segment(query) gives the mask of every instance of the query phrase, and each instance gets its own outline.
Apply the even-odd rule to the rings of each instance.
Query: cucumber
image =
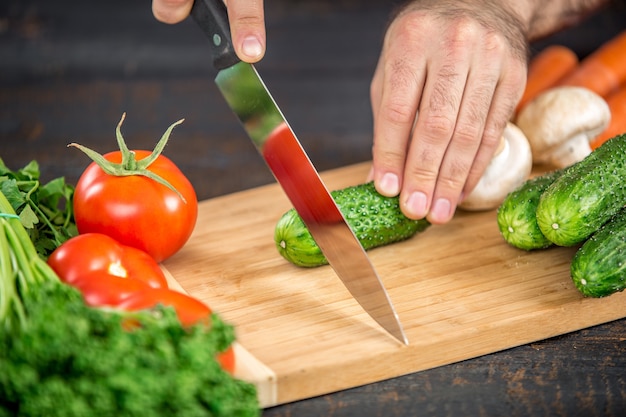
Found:
[[[536,216],[536,210],[541,195],[556,179],[562,175],[563,170],[557,170],[529,179],[519,187],[507,195],[497,210],[497,223],[501,234],[507,243],[520,249],[527,250],[544,249],[554,244],[544,236],[537,223]]]
[[[376,191],[373,181],[339,190],[331,191],[331,195],[353,232],[366,250],[404,240],[427,228],[431,224],[426,220],[413,220],[406,217],[400,210],[398,197],[384,197]],[[323,265],[328,263],[324,255],[295,209],[289,209],[279,220],[276,224],[274,238],[278,252],[288,261],[298,266],[305,267],[313,267]]]
[[[609,220],[626,203],[626,133],[610,139],[582,160],[567,168],[565,173],[551,184],[541,196],[536,213],[537,221],[541,231],[552,242],[561,246],[572,246],[582,242]]]
[[[623,291],[626,287],[626,210],[622,209],[589,238],[576,252],[570,266],[572,279],[575,285],[584,296],[591,297],[604,297],[619,291]]]

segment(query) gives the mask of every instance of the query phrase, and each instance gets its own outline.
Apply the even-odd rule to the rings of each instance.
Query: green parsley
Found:
[[[235,378],[222,369],[215,356],[229,347],[235,339],[234,329],[213,313],[209,327],[203,323],[186,328],[182,326],[173,308],[160,306],[137,312],[129,312],[92,308],[85,304],[78,290],[61,282],[45,261],[39,257],[23,226],[4,195],[0,193],[0,417],[174,417],[259,417],[261,413],[254,385]]]
[[[40,183],[40,172],[38,163],[33,160],[21,169],[13,171],[6,166],[2,159],[0,159],[0,191],[8,200],[26,230],[40,257],[46,260],[50,253],[68,239],[78,234],[74,219],[72,203],[74,192],[74,186],[66,182],[63,177],[56,178],[44,184]]]

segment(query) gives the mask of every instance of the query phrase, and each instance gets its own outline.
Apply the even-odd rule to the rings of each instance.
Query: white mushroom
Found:
[[[610,121],[611,115],[609,107],[603,98],[595,93],[583,87],[564,86],[552,88],[541,94],[523,108],[516,120],[517,126],[524,132],[531,147],[533,156],[533,162],[539,164],[550,164],[558,168],[563,168],[571,165],[585,158],[592,151],[589,142],[606,129]]]
[[[528,141],[522,131],[512,123],[508,123],[501,138],[501,142],[493,157],[475,188],[458,206],[462,209],[474,211],[494,209],[499,206],[508,194],[523,184],[529,177],[532,167],[532,159],[531,150]]]

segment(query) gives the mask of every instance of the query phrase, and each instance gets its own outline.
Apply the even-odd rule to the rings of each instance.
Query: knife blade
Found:
[[[215,81],[225,100],[239,119],[247,133],[300,216],[331,266],[351,294],[368,314],[385,330],[403,344],[408,344],[408,340],[386,290],[362,246],[349,226],[304,150],[253,65],[240,61],[235,53],[231,38],[226,7],[222,0],[195,0],[190,14],[209,39],[209,43],[212,51],[213,65],[218,72]]]

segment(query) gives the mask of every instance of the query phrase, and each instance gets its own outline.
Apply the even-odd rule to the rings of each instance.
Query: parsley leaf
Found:
[[[43,259],[47,259],[50,253],[68,239],[78,234],[74,219],[72,206],[74,191],[74,186],[67,183],[63,177],[56,178],[44,184],[40,184],[40,173],[39,164],[33,160],[22,168],[14,171],[7,167],[0,157],[0,190],[7,199],[19,217],[20,221],[27,231],[39,254]]]

